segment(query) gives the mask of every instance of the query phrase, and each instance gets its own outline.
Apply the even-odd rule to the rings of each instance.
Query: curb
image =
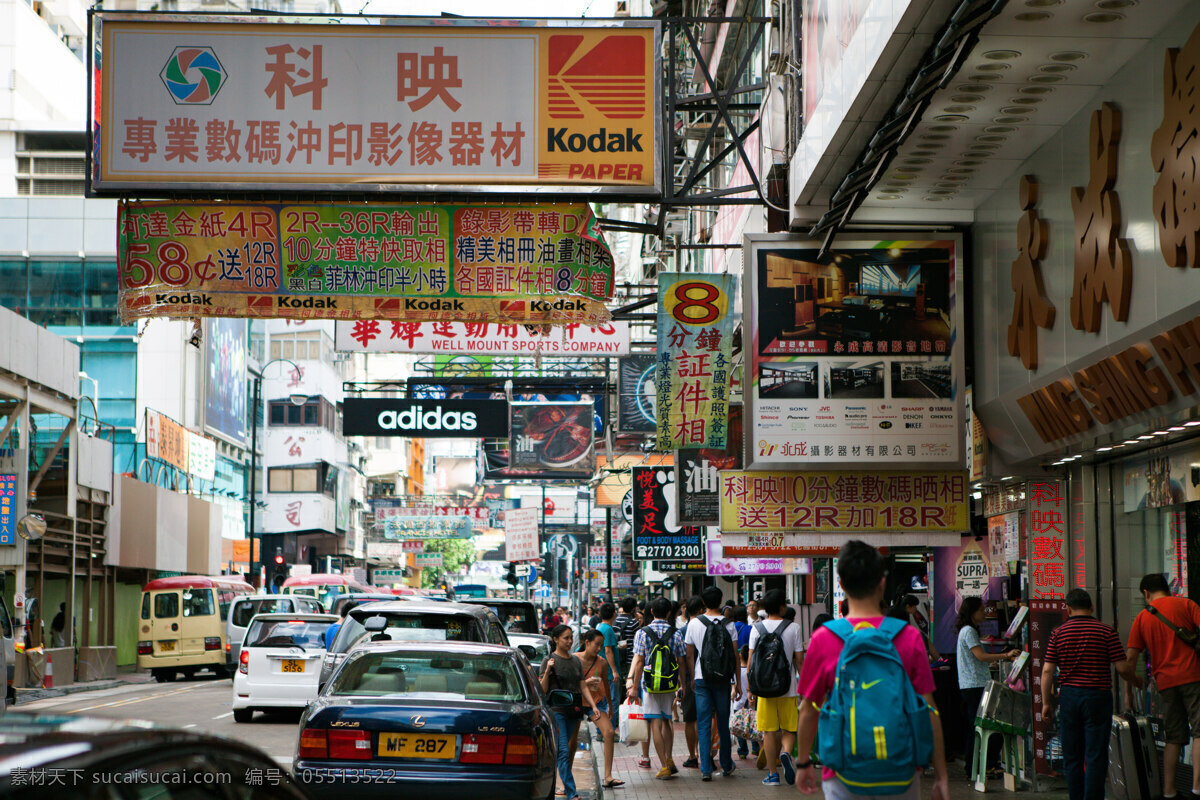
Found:
[[[605,794],[601,781],[599,763],[596,753],[597,741],[603,746],[603,738],[592,734],[599,731],[593,724],[589,722],[581,728],[581,741],[583,741],[585,732],[588,745],[589,761],[595,787],[594,791],[580,791],[581,800],[602,800]]]
[[[70,684],[66,686],[49,689],[16,689],[17,696],[13,705],[17,706],[37,701],[90,691],[106,690],[135,684],[129,681],[117,680],[91,682],[84,684]]]

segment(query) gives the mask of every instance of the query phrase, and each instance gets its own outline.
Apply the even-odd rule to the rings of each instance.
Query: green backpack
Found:
[[[675,656],[669,644],[662,639],[652,627],[647,626],[644,630],[650,642],[651,647],[644,669],[644,681],[647,691],[653,693],[663,693],[674,692],[679,689],[678,666]],[[674,636],[675,632],[671,631],[668,636]]]

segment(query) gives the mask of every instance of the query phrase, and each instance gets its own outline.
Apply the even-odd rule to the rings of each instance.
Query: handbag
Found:
[[[619,735],[621,741],[627,744],[649,741],[649,732],[647,723],[644,717],[642,705],[632,700],[620,706]]]
[[[1190,647],[1200,656],[1200,638],[1195,631],[1187,630],[1178,626],[1172,622],[1159,610],[1152,605],[1147,605],[1147,609],[1153,616],[1161,621],[1170,628],[1181,641]]]
[[[763,740],[763,735],[757,728],[755,708],[743,707],[734,711],[730,719],[730,731],[737,738],[759,742]]]

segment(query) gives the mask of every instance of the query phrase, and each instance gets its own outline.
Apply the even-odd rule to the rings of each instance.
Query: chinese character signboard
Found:
[[[440,568],[443,564],[443,554],[439,552],[435,553],[423,553],[414,554],[415,564],[416,568]]]
[[[465,516],[446,516],[428,515],[426,516],[394,516],[381,521],[384,536],[389,539],[400,540],[469,539],[473,534],[471,517]]]
[[[470,518],[475,529],[489,528],[491,510],[485,507],[471,507],[444,505],[409,506],[387,505],[377,499],[373,503],[375,510],[375,519],[379,521],[395,517],[422,516],[465,516]],[[423,548],[415,552],[422,552]]]
[[[732,373],[732,344],[735,310],[733,306],[735,276],[727,274],[659,273],[658,278],[658,299],[657,338],[658,366],[656,375],[657,449],[662,451],[685,448],[724,448],[726,440],[729,411],[729,395]]]
[[[329,18],[324,25],[279,18],[264,22],[244,22],[232,17],[190,18],[166,15],[152,17],[105,12],[93,17],[100,60],[91,65],[96,74],[90,179],[95,193],[166,187],[176,190],[270,189],[361,192],[388,188],[431,192],[448,186],[529,185],[587,192],[607,188],[625,194],[655,194],[659,180],[658,159],[656,25],[630,21],[621,25],[553,27],[543,22],[434,21],[398,26],[367,18]]]
[[[595,472],[594,425],[595,405],[591,402],[565,403],[515,403],[511,404],[509,472],[531,476],[540,476],[552,479],[590,479]]]
[[[657,377],[658,361],[655,355],[635,355],[618,360],[618,431],[630,433],[647,433],[656,431],[656,404],[657,400],[655,385]]]
[[[709,540],[706,544],[707,557],[706,561],[707,567],[706,571],[709,576],[720,576],[730,578],[749,575],[777,575],[810,574],[812,570],[812,561],[806,558],[755,558],[733,558],[723,556],[722,543],[718,540]]]
[[[838,239],[824,256],[819,243],[778,235],[747,236],[746,260],[745,339],[748,355],[745,393],[749,466],[799,468],[834,465],[859,468],[884,464],[943,468],[963,465],[965,442],[963,433],[962,240],[957,235],[934,241],[897,241],[890,238]]]
[[[719,522],[720,486],[719,472],[723,470],[740,470],[743,463],[743,417],[741,404],[733,404],[730,408],[726,448],[719,449],[680,450],[676,452],[676,488],[678,495],[678,507],[680,521],[691,524],[716,526]]]
[[[17,516],[17,474],[0,474],[0,544],[6,545],[15,543],[15,535]]]
[[[537,560],[540,556],[538,526],[540,509],[535,508],[519,508],[505,510],[505,560],[512,562]]]
[[[639,560],[703,561],[704,529],[696,526],[681,526],[677,520],[676,494],[670,485],[674,480],[674,472],[672,468],[632,467],[633,495],[633,559]]]
[[[754,472],[732,471],[721,473],[720,530],[724,533],[794,532],[831,533],[865,532],[944,533],[952,533],[956,542],[959,533],[970,530],[966,471],[920,472]]]
[[[123,202],[118,211],[119,306],[124,321],[146,317],[251,317],[352,320],[351,337],[367,341],[382,337],[415,341],[419,321],[582,323],[599,324],[609,319],[604,303],[613,294],[613,258],[587,204],[516,204],[501,206],[222,204],[209,203]]]
[[[703,574],[706,572],[706,566],[704,562],[662,561],[651,561],[651,569],[664,574],[678,574],[682,573]]]
[[[572,323],[547,331],[515,324],[507,325],[486,323],[436,322],[417,323],[399,330],[388,331],[382,326],[349,322],[336,322],[335,327],[335,345],[338,352],[363,352],[474,355],[605,356],[627,356],[631,347],[629,322],[613,322],[590,326]]]
[[[1057,733],[1053,710],[1046,709],[1042,704],[1041,675],[1045,655],[1051,632],[1069,616],[1065,603],[1059,600],[1034,600],[1030,601],[1029,623],[1030,627],[1030,645],[1032,689],[1034,741],[1034,766],[1037,774],[1054,774],[1047,752],[1047,746]]]
[[[187,472],[190,466],[189,453],[189,430],[170,418],[148,408],[146,414],[146,457],[163,461],[181,471]]]
[[[1031,599],[1052,600],[1064,598],[1068,589],[1066,583],[1068,546],[1066,527],[1066,500],[1063,494],[1061,482],[1056,480],[1030,481],[1028,485],[1029,553],[1029,576]]]

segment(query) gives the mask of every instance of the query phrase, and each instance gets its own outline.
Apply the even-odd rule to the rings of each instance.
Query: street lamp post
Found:
[[[259,570],[258,560],[256,556],[256,538],[255,521],[257,501],[258,417],[261,406],[261,389],[263,374],[268,366],[275,363],[289,363],[298,375],[302,375],[300,368],[289,359],[276,358],[269,361],[262,365],[254,377],[253,409],[251,419],[251,453],[249,530],[250,550],[248,558],[252,583],[257,578]],[[308,395],[293,394],[288,397],[293,405],[302,406],[308,401]]]

